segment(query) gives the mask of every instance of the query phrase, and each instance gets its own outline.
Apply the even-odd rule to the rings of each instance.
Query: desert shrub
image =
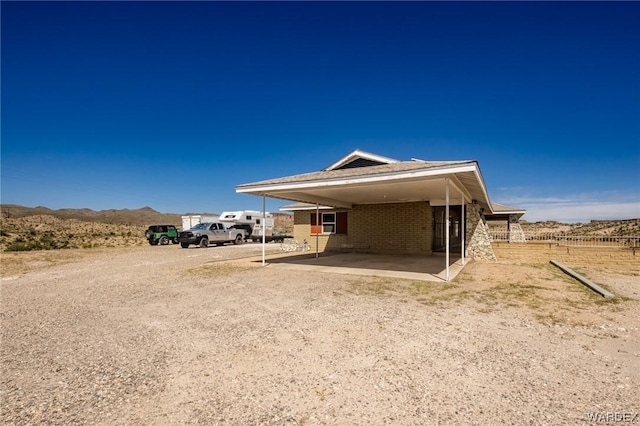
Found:
[[[37,243],[31,242],[20,242],[14,241],[14,242],[10,244],[6,247],[5,251],[11,252],[24,251],[28,251],[35,250],[39,249]]]
[[[36,243],[38,249],[50,250],[53,249],[61,248],[62,244],[56,239],[54,234],[50,231],[46,231],[40,235],[39,239]]]

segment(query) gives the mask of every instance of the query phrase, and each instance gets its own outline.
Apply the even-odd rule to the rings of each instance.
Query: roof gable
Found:
[[[351,168],[367,167],[395,163],[400,161],[375,154],[370,153],[357,149],[346,156],[324,169],[324,171],[348,169]]]

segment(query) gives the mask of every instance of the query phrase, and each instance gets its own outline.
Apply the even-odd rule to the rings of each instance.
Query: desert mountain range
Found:
[[[3,203],[0,207],[0,250],[25,250],[130,246],[143,245],[147,243],[143,236],[147,226],[153,224],[173,224],[181,228],[181,214],[173,213],[161,213],[149,207],[137,209],[113,209],[97,211],[89,209],[65,209],[53,210],[46,207],[28,207]],[[601,235],[640,236],[640,218],[628,220],[594,221],[587,223],[566,224],[553,221],[530,223],[525,221],[521,223],[525,233],[536,234],[579,235]],[[274,213],[275,232],[282,232],[291,235],[293,228],[292,216],[284,213]],[[505,225],[489,223],[490,227],[500,227]],[[184,214],[208,214],[204,212]]]

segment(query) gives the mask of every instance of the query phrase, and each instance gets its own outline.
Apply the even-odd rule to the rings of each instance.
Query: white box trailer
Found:
[[[219,216],[214,214],[207,215],[182,215],[182,230],[189,230],[194,226],[200,223],[214,222],[219,220]]]
[[[238,229],[244,229],[246,232],[246,239],[251,239],[255,241],[261,241],[264,234],[267,241],[279,240],[279,236],[275,237],[273,235],[274,221],[273,216],[270,212],[265,212],[264,217],[262,211],[245,210],[241,211],[230,211],[222,212],[218,220]]]

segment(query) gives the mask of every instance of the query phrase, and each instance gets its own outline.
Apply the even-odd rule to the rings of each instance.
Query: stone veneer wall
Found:
[[[509,242],[516,243],[525,243],[526,239],[524,231],[519,222],[509,222]]]
[[[496,261],[497,259],[491,244],[491,238],[486,224],[480,212],[480,206],[477,204],[466,204],[466,253],[468,257],[480,260]]]
[[[403,254],[431,254],[433,241],[433,209],[427,202],[414,202],[412,203],[397,203],[366,205],[356,205],[347,212],[348,234],[321,235],[317,237],[319,251],[332,250],[358,251],[376,253]],[[294,216],[294,238],[300,242],[306,239],[311,247],[311,251],[316,251],[316,234],[311,234],[310,217],[316,211],[295,211]]]

